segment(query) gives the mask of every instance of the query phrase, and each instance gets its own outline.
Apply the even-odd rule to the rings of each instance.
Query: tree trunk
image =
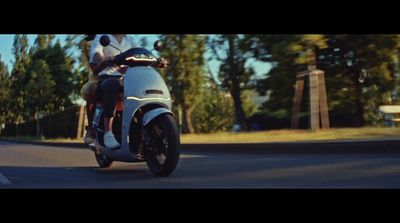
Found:
[[[230,69],[229,75],[232,82],[232,85],[230,90],[234,103],[235,120],[235,124],[240,125],[241,129],[243,130],[247,129],[244,111],[242,106],[241,93],[240,85],[239,81],[237,64],[235,62],[234,56],[236,52],[235,53],[234,38],[236,38],[232,35],[228,35],[227,37],[229,49],[228,52],[228,62]]]
[[[362,88],[360,84],[356,82],[356,95],[357,93],[356,108],[357,110],[356,115],[357,125],[362,126],[365,124],[364,115],[364,104],[362,102]]]
[[[355,67],[354,68],[350,70],[349,74],[354,76],[352,78],[354,85],[356,98],[355,105],[356,110],[354,119],[355,121],[351,124],[354,125],[354,124],[357,126],[362,126],[365,124],[364,115],[364,105],[362,100],[363,98],[362,87],[363,87],[359,82],[359,75],[357,75],[360,69],[361,68]]]
[[[40,113],[36,112],[36,136],[39,137],[40,137],[40,119],[38,114]]]
[[[240,91],[232,89],[231,93],[234,103],[235,122],[235,124],[241,125],[240,126],[242,131],[247,129],[245,117],[244,111],[242,106],[242,102],[241,98]]]
[[[195,133],[195,132],[192,121],[192,114],[193,108],[183,108],[183,131],[190,134]]]

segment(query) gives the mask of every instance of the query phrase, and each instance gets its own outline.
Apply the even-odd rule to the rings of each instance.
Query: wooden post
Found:
[[[319,86],[320,107],[321,123],[321,128],[324,129],[329,129],[330,127],[330,123],[328,110],[328,106],[326,88],[325,79],[325,75],[324,71],[318,70],[318,74],[319,82],[318,80]]]
[[[317,70],[316,63],[316,58],[315,47],[310,45],[307,51],[308,69],[309,70],[297,73],[296,79],[295,94],[293,102],[292,119],[291,128],[298,128],[300,115],[302,97],[304,89],[304,80],[308,75],[309,81],[309,90],[310,96],[309,100],[310,106],[310,127],[313,132],[321,128],[326,129],[330,127],[329,120],[327,97],[326,91],[325,78],[325,73],[321,70]]]
[[[83,135],[82,130],[83,132],[84,123],[85,107],[86,106],[80,106],[79,116],[78,123],[77,133],[76,137],[77,139],[81,139]]]
[[[179,132],[182,133],[183,125],[183,120],[182,116],[183,114],[181,106],[178,106],[178,120]]]
[[[294,98],[293,104],[292,115],[291,128],[294,129],[298,128],[300,115],[301,106],[302,98],[303,98],[304,82],[305,77],[308,75],[308,71],[303,71],[305,72],[299,72],[296,77],[295,95]]]
[[[316,64],[316,60],[315,47],[311,47],[311,45],[307,50],[307,55],[308,67],[308,71],[313,71],[317,69]]]
[[[320,109],[319,111],[320,105],[319,89],[318,76],[319,76],[317,72],[313,71],[314,72],[311,72],[309,76],[310,92],[310,126],[312,131],[317,131],[320,127]]]
[[[295,129],[298,128],[300,115],[301,105],[303,95],[304,87],[304,81],[306,77],[308,77],[309,85],[310,99],[309,97],[310,105],[310,128],[315,131],[321,128],[326,129],[330,128],[329,118],[327,98],[324,73],[322,70],[315,70],[310,72],[309,71],[299,72],[297,75],[295,94],[293,103],[291,128]]]

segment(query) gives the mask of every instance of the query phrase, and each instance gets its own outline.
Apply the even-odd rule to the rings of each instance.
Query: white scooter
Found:
[[[153,55],[149,50],[142,48],[133,48],[116,56],[111,62],[116,65],[121,65],[129,67],[123,78],[123,100],[117,103],[116,115],[113,122],[113,132],[121,147],[116,149],[110,150],[104,147],[103,138],[104,133],[103,128],[103,115],[102,102],[97,103],[96,111],[93,126],[97,133],[95,142],[89,146],[95,152],[95,156],[99,166],[103,168],[110,167],[113,161],[134,162],[146,162],[149,169],[155,176],[169,176],[175,169],[178,163],[180,154],[179,150],[180,144],[180,138],[178,129],[171,110],[171,97],[168,89],[163,79],[160,75],[153,67],[158,63],[160,59]],[[103,47],[116,47],[111,45],[108,35],[103,35],[100,40]],[[160,51],[162,46],[160,41],[154,42],[154,49]]]

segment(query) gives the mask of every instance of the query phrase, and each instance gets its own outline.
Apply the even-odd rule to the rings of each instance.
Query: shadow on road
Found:
[[[285,156],[253,155],[214,154],[207,156],[194,156],[190,158],[181,159],[177,170],[172,176],[164,178],[156,177],[149,172],[145,163],[116,163],[110,168],[104,169],[96,167],[83,166],[69,167],[0,166],[0,170],[13,184],[7,187],[26,188],[338,188],[365,188],[400,187],[400,157],[365,155],[345,156],[341,155],[329,156],[324,155],[320,156],[300,155]]]

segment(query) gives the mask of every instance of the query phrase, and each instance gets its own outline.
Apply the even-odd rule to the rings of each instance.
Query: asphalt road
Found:
[[[92,152],[86,149],[42,146],[4,142],[0,142],[0,188],[400,188],[400,153],[380,154],[341,154],[300,154],[248,153],[210,152],[210,150],[202,152],[183,152],[177,169],[174,174],[167,178],[154,177],[148,170],[145,163],[127,163],[115,162],[109,169],[102,169],[98,168]]]

